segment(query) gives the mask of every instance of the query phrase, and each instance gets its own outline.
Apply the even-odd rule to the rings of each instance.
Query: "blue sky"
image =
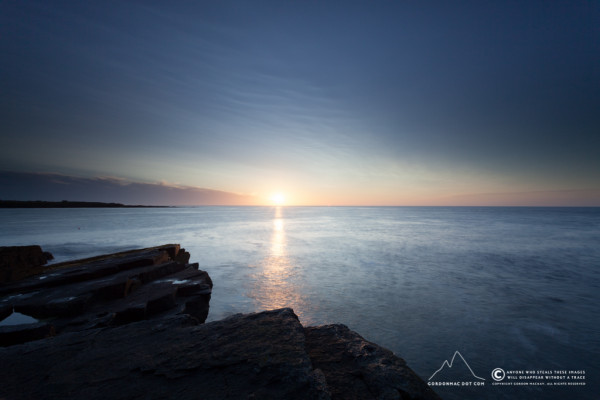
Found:
[[[238,195],[250,204],[265,204],[274,192],[285,193],[288,204],[456,205],[600,205],[600,4],[588,1],[409,2],[303,1],[94,2],[9,1],[0,3],[0,45],[5,56],[0,64],[1,108],[0,169],[6,184],[0,198],[72,196],[82,200],[91,191],[70,192],[63,189],[78,179],[95,183],[108,179],[132,190],[140,184],[166,188],[201,188]],[[40,191],[18,191],[10,182],[25,174],[51,182],[59,174],[64,182]],[[118,202],[122,193],[103,185],[104,194]],[[205,203],[200,190],[197,204]]]

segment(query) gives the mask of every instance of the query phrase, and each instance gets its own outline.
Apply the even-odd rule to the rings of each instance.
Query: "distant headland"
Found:
[[[7,200],[0,200],[0,208],[135,208],[158,207],[168,207],[166,206],[156,206],[134,205],[126,205],[119,203],[90,202],[76,201],[69,201],[65,200],[61,201],[29,201]]]

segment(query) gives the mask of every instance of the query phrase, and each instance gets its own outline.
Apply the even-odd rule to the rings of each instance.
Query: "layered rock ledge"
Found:
[[[48,252],[43,252],[40,246],[33,245],[31,246],[18,246],[0,247],[0,284],[19,280],[24,278],[42,273],[45,264],[54,257]]]
[[[342,324],[303,328],[293,310],[286,308],[249,314],[238,314],[219,321],[205,323],[212,286],[211,278],[195,264],[189,264],[189,254],[177,245],[167,245],[53,266],[44,274],[0,287],[0,303],[2,307],[41,320],[36,323],[0,327],[0,357],[5,373],[0,374],[0,398],[13,399],[147,399],[427,399],[440,399],[401,359],[388,350],[366,340]]]

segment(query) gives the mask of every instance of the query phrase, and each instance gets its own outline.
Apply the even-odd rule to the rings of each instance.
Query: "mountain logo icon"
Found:
[[[485,381],[485,379],[476,375],[471,368],[465,359],[459,351],[456,351],[450,361],[446,360],[442,363],[441,367],[432,374],[428,381],[431,381],[439,372],[441,376],[443,371],[445,373],[450,371],[454,366],[455,370],[464,370],[464,365],[473,377],[479,380]],[[459,360],[462,361],[462,366],[460,363],[455,365],[455,361],[457,358],[458,355]]]

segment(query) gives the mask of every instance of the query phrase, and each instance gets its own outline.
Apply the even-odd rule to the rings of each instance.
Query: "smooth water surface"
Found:
[[[485,388],[435,388],[446,399],[477,398],[507,399],[512,398],[597,398],[600,355],[600,208],[508,208],[296,207],[203,207],[195,208],[111,209],[0,209],[0,245],[39,244],[56,257],[55,262],[129,249],[178,242],[191,253],[191,261],[208,271],[214,282],[209,321],[237,313],[292,306],[304,325],[344,323],[365,337],[401,355],[425,380],[458,350],[476,373],[487,379]],[[586,370],[586,386],[562,388],[542,387],[492,387],[491,371],[498,366],[506,370],[555,369]]]

